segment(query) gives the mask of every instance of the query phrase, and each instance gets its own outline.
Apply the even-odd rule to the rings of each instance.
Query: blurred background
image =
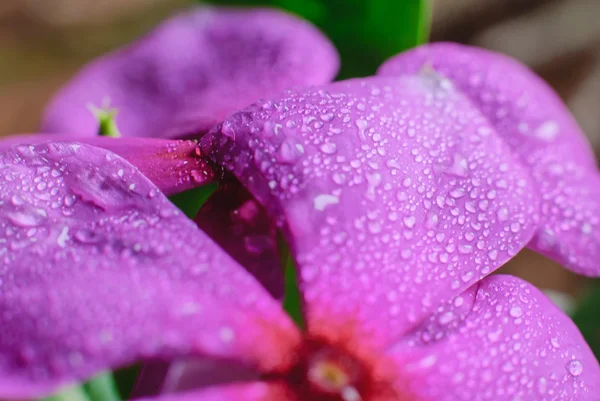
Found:
[[[193,0],[0,0],[0,136],[20,132],[33,132],[38,126],[42,108],[56,89],[64,83],[85,63],[95,57],[130,41],[147,31],[159,21],[176,10],[190,5]],[[478,45],[514,56],[529,65],[544,77],[562,96],[587,134],[596,151],[600,156],[600,25],[596,22],[600,11],[600,0],[432,0],[433,11],[430,41],[450,40]],[[556,290],[580,298],[589,286],[589,282],[530,252],[525,252],[503,269],[521,276],[542,288]],[[596,328],[596,335],[600,340],[600,330]]]

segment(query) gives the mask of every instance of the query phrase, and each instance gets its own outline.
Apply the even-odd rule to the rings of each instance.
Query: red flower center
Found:
[[[360,362],[346,353],[329,345],[313,341],[307,341],[299,355],[298,361],[288,374],[287,380],[288,386],[294,390],[300,400],[331,401],[363,401],[369,386],[370,377]]]
[[[304,340],[295,353],[294,361],[286,371],[267,375],[266,379],[283,382],[288,392],[287,400],[294,401],[390,401],[407,400],[405,396],[399,396],[390,378],[394,372],[386,369],[381,362],[361,354],[357,349],[345,347],[348,344],[332,344],[325,339],[308,339]]]

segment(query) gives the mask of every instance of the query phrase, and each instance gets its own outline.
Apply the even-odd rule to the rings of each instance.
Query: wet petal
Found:
[[[405,364],[405,374],[414,378],[413,392],[420,397],[440,401],[470,401],[475,400],[504,401],[525,400],[529,401],[558,400],[589,401],[596,400],[600,391],[600,366],[573,322],[536,288],[524,281],[510,276],[492,276],[483,280],[472,289],[441,308],[416,332],[395,347],[391,353]]]
[[[101,149],[74,143],[57,142],[32,146],[18,146],[0,153],[0,285],[0,398],[7,399],[37,397],[73,380],[86,378],[98,371],[132,363],[140,359],[156,358],[167,359],[184,355],[231,358],[260,367],[279,364],[280,348],[295,341],[297,334],[292,324],[277,304],[259,284],[186,218],[134,167],[119,157]]]
[[[289,92],[286,97],[266,104],[257,104],[225,121],[201,141],[203,151],[232,172],[266,208],[276,222],[282,226],[301,273],[301,284],[307,306],[309,325],[351,317],[358,322],[367,321],[387,336],[396,336],[425,316],[440,302],[460,292],[504,263],[529,241],[534,230],[537,199],[527,175],[484,118],[464,97],[433,77],[418,76],[403,78],[375,78],[342,82],[304,92]],[[390,300],[402,300],[402,307],[389,307]]]
[[[196,153],[197,143],[193,141],[187,141],[156,139],[130,138],[91,137],[85,138],[70,134],[52,137],[52,141],[62,140],[73,141],[90,145],[109,150],[123,158],[136,167],[164,193],[168,196],[210,183],[214,181],[216,173],[213,167],[203,158]],[[6,138],[0,140],[0,151],[8,149],[15,145],[30,145],[48,142],[49,138],[42,135],[20,135]],[[111,157],[110,153],[106,153],[107,157]]]
[[[379,75],[417,74],[424,69],[431,69],[448,78],[464,92],[489,120],[502,138],[529,169],[543,198],[541,224],[537,234],[529,246],[533,249],[554,259],[565,266],[579,273],[594,276],[600,276],[600,178],[591,149],[583,133],[558,96],[548,85],[524,66],[505,56],[480,49],[455,44],[441,43],[422,47],[393,58],[380,68]]]
[[[300,19],[278,11],[264,9],[242,10],[199,7],[169,19],[144,38],[125,48],[104,57],[87,66],[56,96],[47,109],[42,129],[46,132],[73,132],[89,136],[97,135],[98,125],[88,106],[92,104],[99,106],[109,98],[111,107],[118,109],[116,120],[122,134],[126,136],[159,137],[177,137],[204,132],[233,112],[261,98],[274,95],[289,87],[326,83],[334,77],[338,67],[338,56],[331,43],[315,28]]]
[[[199,228],[248,271],[277,299],[283,299],[283,273],[278,249],[276,229],[262,206],[237,182],[228,177],[202,206],[194,220]],[[248,380],[248,376],[253,374],[246,367],[233,363],[217,363],[205,360],[180,360],[173,363],[156,363],[146,364],[137,379],[133,397],[150,396],[158,393],[196,389],[204,383],[213,385],[223,381],[233,381]]]

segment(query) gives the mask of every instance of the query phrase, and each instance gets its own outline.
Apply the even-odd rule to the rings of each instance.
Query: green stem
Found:
[[[121,399],[116,384],[114,376],[111,372],[106,372],[100,374],[93,378],[84,385],[91,401],[117,401]]]

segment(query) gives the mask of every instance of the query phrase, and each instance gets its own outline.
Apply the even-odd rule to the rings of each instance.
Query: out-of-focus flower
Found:
[[[273,96],[287,88],[329,82],[338,70],[338,56],[332,45],[318,30],[307,23],[290,15],[272,10],[217,10],[205,6],[176,16],[166,21],[145,37],[129,46],[106,56],[85,67],[72,82],[60,91],[48,107],[42,127],[43,131],[60,133],[71,132],[92,136],[97,134],[97,121],[88,109],[90,104],[99,105],[109,98],[112,107],[120,111],[115,119],[124,136],[173,137],[203,133],[230,114],[262,97]]]

